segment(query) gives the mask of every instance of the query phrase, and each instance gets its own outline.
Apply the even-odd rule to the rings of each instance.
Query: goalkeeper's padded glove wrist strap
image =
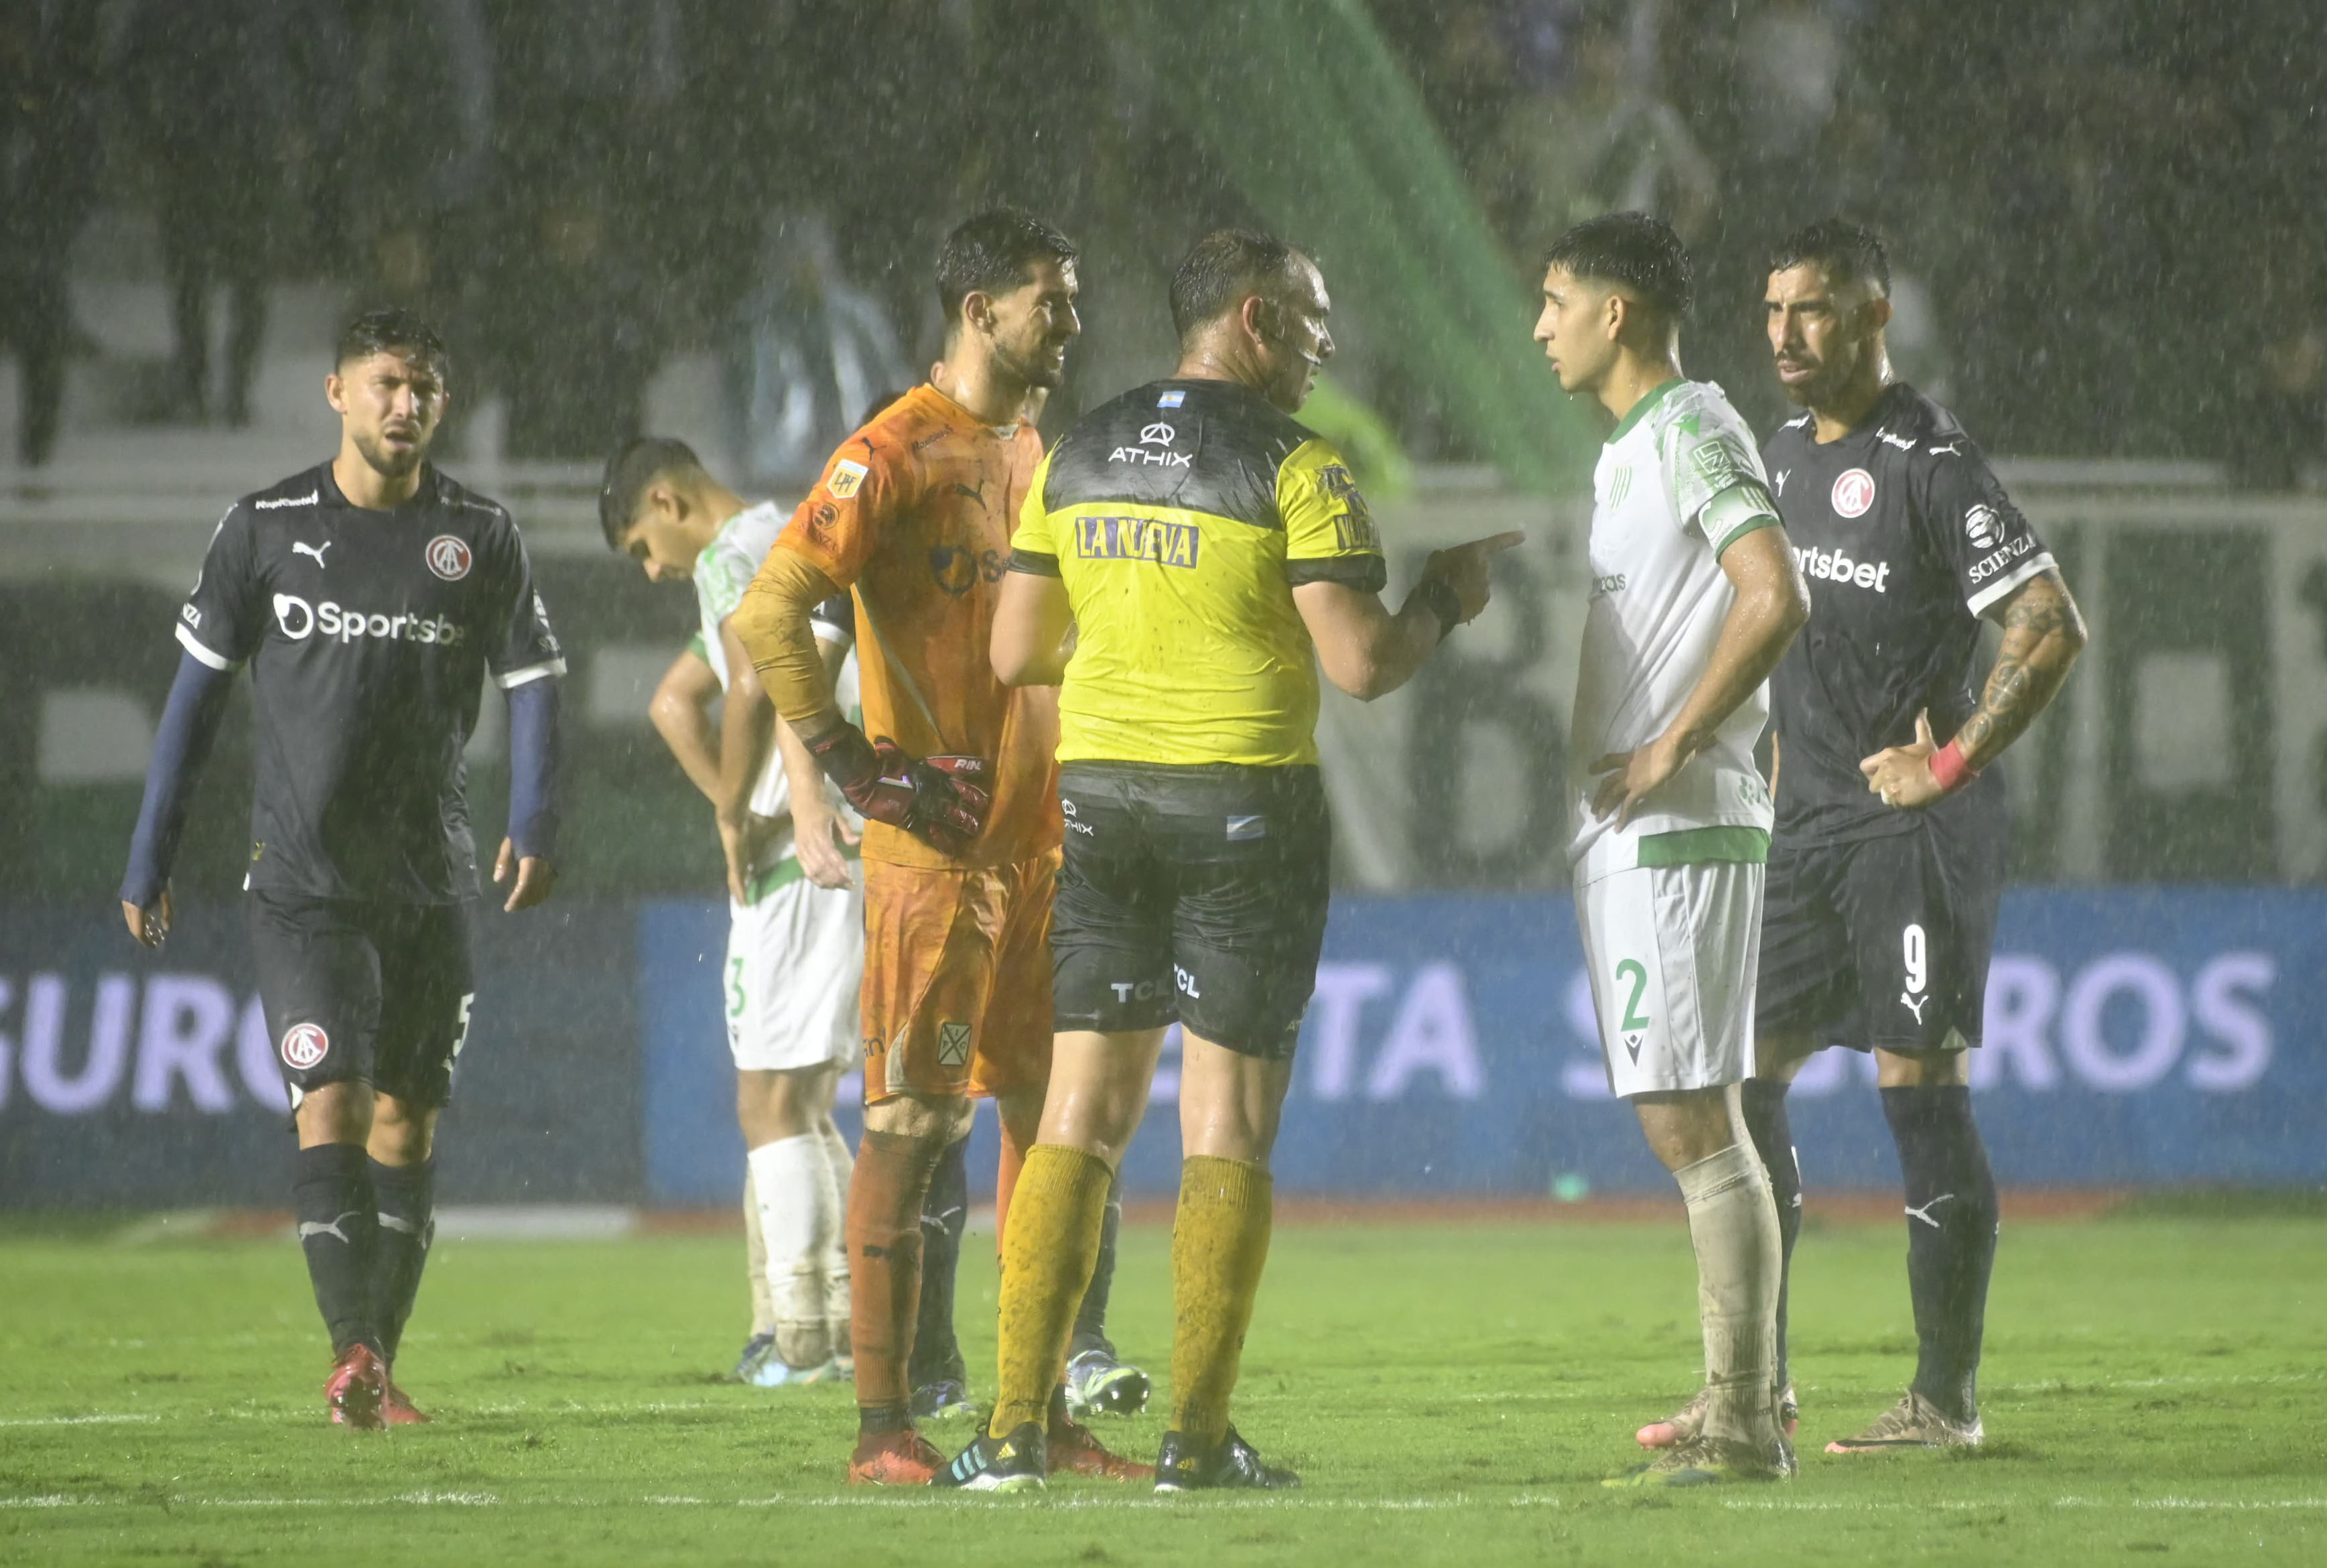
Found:
[[[846,793],[878,777],[880,770],[879,753],[862,730],[845,721],[806,744],[827,778]]]

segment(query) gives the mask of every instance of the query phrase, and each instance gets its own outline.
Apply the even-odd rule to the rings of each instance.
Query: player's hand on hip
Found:
[[[1524,542],[1524,533],[1511,531],[1480,538],[1452,548],[1432,552],[1425,564],[1422,576],[1444,580],[1453,591],[1462,607],[1461,621],[1466,623],[1475,619],[1488,604],[1491,592],[1491,569],[1493,557]]]
[[[1617,828],[1625,828],[1645,798],[1677,774],[1689,754],[1676,737],[1667,734],[1630,751],[1604,754],[1591,762],[1588,771],[1602,776],[1591,799],[1591,810],[1596,817],[1615,817]]]
[[[1871,790],[1887,806],[1902,809],[1921,809],[1940,798],[1947,793],[1932,773],[1929,761],[1936,749],[1927,711],[1917,715],[1915,742],[1909,745],[1886,749],[1863,760],[1860,766]]]
[[[147,947],[157,949],[163,946],[170,931],[173,918],[173,892],[166,884],[151,904],[142,906],[125,900],[122,904],[126,922],[134,938]]]
[[[836,890],[849,885],[853,879],[843,846],[854,847],[863,836],[821,799],[804,807],[796,802],[794,813],[795,845],[804,875],[815,886]]]
[[[810,753],[863,817],[899,827],[949,854],[964,854],[981,834],[992,799],[985,786],[991,767],[985,758],[948,754],[915,759],[886,737],[873,742],[852,724],[843,723],[808,743]]]
[[[551,895],[557,877],[554,868],[547,859],[539,856],[519,856],[511,840],[503,839],[495,863],[493,880],[496,885],[515,881],[504,906],[505,912],[514,912],[538,905]]]

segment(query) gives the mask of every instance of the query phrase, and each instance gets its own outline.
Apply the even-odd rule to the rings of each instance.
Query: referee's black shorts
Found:
[[[1849,842],[1793,845],[1781,833],[1771,846],[1767,869],[1756,1004],[1756,1040],[1809,1034],[1815,1048],[1830,1044],[1911,1053],[1976,1047],[1981,1041],[1986,986],[2006,864],[2005,832],[1955,828],[1927,816],[1899,832]]]
[[[1060,792],[1066,829],[1051,929],[1056,1029],[1128,1033],[1179,1022],[1198,1037],[1247,1056],[1289,1059],[1314,982],[1329,906],[1331,824],[1319,770],[1313,766],[1267,767],[1073,761],[1062,766]]]
[[[415,905],[326,899],[260,889],[251,892],[251,944],[262,1000],[279,1061],[294,1098],[327,1084],[360,1081],[408,1104],[435,1110],[449,1103],[455,1061],[465,1041],[474,987],[467,904]]]

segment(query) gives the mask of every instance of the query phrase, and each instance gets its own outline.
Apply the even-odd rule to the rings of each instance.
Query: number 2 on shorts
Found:
[[[1621,986],[1629,976],[1631,987],[1620,1029],[1629,1033],[1648,1029],[1650,1020],[1640,1014],[1640,1004],[1647,982],[1645,967],[1637,960],[1629,958],[1619,962],[1615,971],[1616,983]]]

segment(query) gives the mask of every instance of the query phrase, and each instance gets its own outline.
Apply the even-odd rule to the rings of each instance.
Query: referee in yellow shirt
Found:
[[[1323,938],[1329,894],[1330,822],[1314,747],[1319,664],[1340,688],[1366,700],[1395,689],[1487,602],[1490,557],[1520,539],[1511,533],[1435,554],[1401,610],[1383,606],[1386,565],[1368,509],[1339,453],[1293,419],[1332,349],[1324,282],[1311,258],[1271,237],[1232,229],[1205,235],[1177,269],[1170,298],[1182,358],[1173,377],[1126,393],[1078,422],[1034,474],[993,628],[994,668],[1010,685],[1061,685],[1061,794],[1067,831],[1052,922],[1056,1031],[1051,1077],[1037,1143],[1028,1153],[1004,1241],[999,1396],[989,1424],[938,1483],[1005,1492],[1044,1484],[1044,1405],[1061,1373],[1074,1310],[1094,1265],[1111,1176],[1142,1118],[1165,1027],[1184,1025],[1180,1094],[1184,1162],[1175,1234],[1172,1422],[1157,1463],[1157,1490],[1294,1486],[1298,1477],[1264,1462],[1229,1424],[1229,1402],[1271,1233],[1271,1151]]]

